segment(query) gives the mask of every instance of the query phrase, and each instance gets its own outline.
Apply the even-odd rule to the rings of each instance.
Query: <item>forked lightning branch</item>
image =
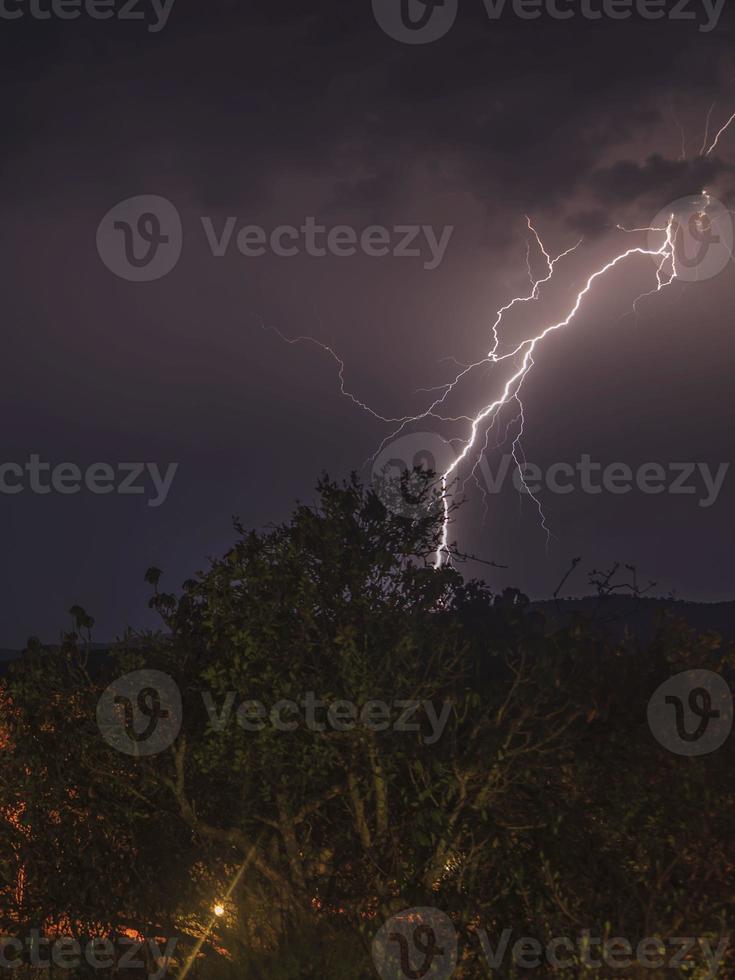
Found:
[[[531,287],[527,293],[513,298],[497,311],[491,327],[491,346],[485,355],[465,367],[448,382],[435,388],[436,395],[426,409],[418,414],[392,418],[376,411],[345,386],[345,362],[331,347],[309,336],[290,338],[271,327],[285,341],[292,344],[306,342],[316,345],[331,356],[338,365],[341,393],[359,407],[381,422],[394,426],[373,455],[374,461],[387,446],[416,424],[429,420],[465,426],[465,434],[455,440],[461,447],[438,476],[437,488],[443,511],[441,540],[434,556],[434,566],[438,568],[452,560],[449,534],[452,489],[465,469],[473,477],[489,445],[490,434],[496,429],[504,409],[513,405],[516,415],[507,426],[504,437],[511,443],[513,457],[526,492],[537,505],[543,529],[549,531],[539,498],[523,477],[524,458],[521,443],[526,421],[521,392],[546,341],[574,321],[588,297],[613,269],[635,261],[653,260],[651,289],[635,298],[632,307],[636,312],[641,301],[662,291],[678,279],[693,281],[698,277],[683,267],[679,246],[680,233],[686,228],[699,241],[718,241],[726,247],[728,261],[732,254],[733,234],[730,212],[705,189],[663,210],[659,219],[649,226],[638,228],[618,227],[621,232],[648,235],[648,247],[636,246],[628,248],[616,255],[589,276],[565,315],[503,352],[503,328],[507,314],[516,307],[536,301],[545,285],[551,281],[565,258],[580,247],[581,242],[552,258],[530,218],[526,219],[531,238],[543,258],[546,272],[541,278],[534,278],[528,264]],[[471,375],[488,366],[509,372],[495,395],[474,415],[449,416],[446,412],[446,402]],[[711,111],[700,156],[710,157],[735,119],[735,113],[716,131],[710,133]],[[502,436],[495,448],[503,444]]]

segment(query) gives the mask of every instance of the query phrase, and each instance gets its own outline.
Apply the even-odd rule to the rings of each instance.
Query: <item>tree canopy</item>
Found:
[[[508,927],[517,936],[570,936],[586,930],[608,937],[702,936],[717,942],[732,921],[735,821],[732,739],[714,754],[690,760],[669,752],[651,736],[645,710],[652,691],[676,672],[701,666],[724,674],[735,666],[735,655],[711,635],[695,636],[681,624],[666,620],[647,646],[629,634],[617,639],[582,616],[560,625],[543,618],[519,591],[493,595],[486,586],[430,561],[441,533],[439,513],[428,505],[420,519],[392,514],[371,488],[322,479],[314,506],[299,505],[288,522],[259,534],[239,526],[233,547],[173,594],[162,591],[163,575],[153,568],[147,574],[163,627],[157,634],[126,634],[104,657],[90,649],[91,618],[77,607],[75,628],[58,648],[31,643],[0,688],[0,932],[13,935],[52,924],[83,936],[135,932],[145,936],[181,936],[179,959],[201,943],[194,971],[201,977],[357,978],[374,976],[369,944],[385,919],[404,908],[435,907],[448,913],[460,936],[459,976],[485,976],[479,930],[497,938]],[[104,693],[120,676],[154,670],[170,678],[182,700],[174,741],[155,754],[120,752],[101,736],[97,708]],[[578,977],[579,965],[554,975]],[[514,976],[507,965],[493,976]]]

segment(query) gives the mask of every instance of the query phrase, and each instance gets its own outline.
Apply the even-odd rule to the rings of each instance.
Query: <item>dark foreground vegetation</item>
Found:
[[[646,706],[653,691],[673,674],[696,666],[726,673],[735,666],[735,654],[711,634],[696,635],[674,620],[663,620],[650,641],[608,634],[582,614],[554,624],[515,591],[496,596],[447,567],[435,572],[430,562],[439,530],[436,512],[417,522],[390,515],[371,490],[323,481],[316,507],[299,506],[288,524],[261,535],[239,528],[235,546],[174,596],[163,592],[158,571],[147,574],[163,624],[160,635],[126,636],[104,660],[90,655],[90,619],[76,608],[77,628],[59,649],[30,645],[0,687],[0,935],[25,937],[35,928],[49,935],[179,937],[170,972],[177,976],[198,942],[201,948],[189,975],[204,978],[358,978],[376,976],[370,952],[372,938],[388,916],[409,907],[434,907],[448,912],[459,934],[459,977],[490,977],[477,932],[483,929],[495,947],[506,928],[517,937],[625,936],[633,945],[645,937],[702,937],[716,948],[735,912],[735,770],[732,738],[717,752],[696,759],[674,755],[657,742],[647,725]],[[116,677],[144,668],[169,674],[181,691],[183,724],[174,742],[156,755],[124,755],[102,737],[97,719],[99,696]],[[364,715],[314,730],[304,708],[292,731],[279,730],[249,708],[235,720],[244,701],[303,703],[310,693],[327,704],[386,702],[392,714]],[[709,976],[696,949],[680,969],[588,970],[578,964],[530,971],[504,963],[493,976]],[[447,704],[442,730],[422,708],[410,719],[420,730],[396,730],[400,702],[432,703],[438,718]],[[717,975],[735,976],[731,949]]]

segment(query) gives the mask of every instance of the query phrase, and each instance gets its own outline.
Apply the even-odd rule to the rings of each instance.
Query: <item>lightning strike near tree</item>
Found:
[[[506,314],[518,306],[538,300],[542,287],[551,281],[561,261],[580,247],[581,241],[552,259],[530,218],[526,218],[527,228],[545,263],[547,274],[536,280],[531,272],[530,239],[526,257],[531,283],[530,292],[512,299],[497,311],[491,326],[492,345],[487,354],[471,364],[460,365],[461,369],[450,382],[423,391],[436,392],[436,396],[424,411],[414,415],[391,417],[380,414],[345,387],[345,363],[331,347],[309,336],[289,338],[276,328],[267,326],[288,344],[309,343],[329,354],[338,366],[341,393],[377,420],[396,426],[381,442],[372,459],[410,426],[427,419],[468,424],[466,437],[455,440],[461,447],[452,462],[438,477],[443,517],[440,541],[434,556],[434,567],[438,569],[451,560],[449,537],[450,519],[450,486],[456,479],[463,464],[472,463],[470,477],[475,476],[477,467],[488,447],[489,437],[496,425],[503,409],[512,404],[517,405],[518,412],[505,429],[505,439],[515,424],[519,427],[512,443],[512,455],[525,489],[537,507],[547,538],[551,535],[540,501],[527,485],[523,476],[523,456],[521,444],[526,422],[521,390],[536,362],[534,358],[548,337],[570,325],[580,311],[596,284],[615,268],[635,258],[644,257],[655,261],[655,286],[634,300],[633,309],[644,299],[662,291],[678,278],[676,237],[677,233],[677,216],[672,213],[665,225],[630,229],[618,225],[620,231],[662,236],[659,248],[632,247],[624,250],[590,275],[576,296],[566,316],[546,326],[501,354],[501,330]],[[474,415],[447,416],[441,408],[467,377],[481,367],[492,367],[507,363],[513,366],[499,394]],[[709,110],[701,154],[702,158],[711,155],[725,133],[735,121],[735,112],[717,133],[707,148],[715,102]],[[704,189],[698,219],[705,220],[711,199],[709,193]]]
[[[522,342],[511,351],[501,357],[496,353],[498,345],[497,322],[493,329],[496,342],[487,358],[497,363],[523,354],[520,365],[507,381],[500,396],[481,410],[472,421],[469,435],[462,450],[446,471],[441,474],[441,482],[444,517],[441,541],[435,556],[435,567],[439,567],[449,555],[449,509],[448,488],[450,480],[462,462],[468,458],[476,445],[481,426],[489,420],[493,424],[500,410],[512,400],[516,400],[520,405],[522,424],[525,420],[519,394],[522,385],[534,364],[533,353],[548,335],[569,325],[576,315],[596,281],[634,254],[662,259],[657,268],[657,292],[670,284],[676,277],[676,265],[674,231],[674,215],[664,230],[665,240],[658,251],[636,247],[623,252],[590,276],[582,290],[578,294],[570,312],[565,318],[548,326],[533,337]],[[667,279],[664,273],[664,267],[671,266]],[[514,452],[519,439],[519,435],[514,442]],[[645,230],[656,231],[661,229],[651,228]]]

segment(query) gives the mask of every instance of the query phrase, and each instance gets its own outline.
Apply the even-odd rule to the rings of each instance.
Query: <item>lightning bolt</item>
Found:
[[[451,464],[441,475],[441,483],[444,518],[440,544],[435,555],[435,567],[439,568],[450,556],[448,539],[450,510],[448,491],[450,481],[462,462],[469,457],[477,443],[481,427],[489,420],[493,425],[500,410],[512,400],[517,401],[521,408],[522,428],[524,419],[522,404],[519,397],[521,387],[535,363],[533,355],[539,346],[549,335],[568,326],[576,316],[595,283],[613,269],[634,255],[646,256],[660,259],[656,272],[657,286],[653,292],[659,292],[674,281],[677,276],[674,233],[675,217],[673,214],[665,230],[665,240],[659,249],[654,250],[637,247],[629,249],[617,256],[590,276],[566,317],[547,326],[534,336],[521,342],[514,349],[502,356],[497,355],[497,319],[494,327],[495,345],[487,356],[497,363],[515,358],[522,354],[520,365],[506,382],[501,394],[497,399],[487,405],[472,419],[469,435],[462,450]],[[514,459],[519,463],[516,455],[519,435],[514,442]],[[666,265],[670,266],[668,278],[664,272]],[[651,228],[645,231],[657,231],[661,229]]]
[[[718,145],[721,138],[729,128],[735,121],[735,112],[718,132],[713,142],[709,148],[702,156],[709,156],[715,149]],[[705,142],[706,144],[706,137]]]
[[[345,387],[345,363],[331,347],[309,336],[289,338],[276,328],[264,325],[290,344],[309,343],[326,352],[337,363],[341,394],[378,420],[396,426],[382,441],[371,458],[375,460],[386,445],[399,436],[409,426],[430,418],[444,422],[467,423],[468,430],[465,438],[452,440],[461,446],[452,462],[439,476],[443,516],[440,540],[434,556],[434,567],[438,569],[452,559],[449,539],[450,517],[450,486],[456,479],[463,464],[473,461],[469,478],[476,477],[477,467],[488,447],[489,437],[505,407],[515,403],[519,411],[506,427],[505,439],[515,424],[519,427],[512,444],[512,455],[525,489],[537,507],[548,542],[552,536],[540,501],[527,485],[523,473],[525,459],[521,445],[526,423],[521,390],[535,364],[535,357],[549,336],[569,326],[598,282],[619,266],[635,258],[645,257],[656,261],[655,284],[652,289],[636,298],[632,306],[635,312],[641,300],[661,292],[678,278],[676,251],[677,217],[672,212],[666,226],[635,228],[618,227],[622,232],[660,234],[663,240],[658,248],[634,247],[624,250],[591,274],[575,298],[566,316],[548,325],[501,354],[501,329],[506,315],[517,306],[532,303],[538,299],[543,286],[551,281],[561,261],[580,247],[582,241],[552,258],[530,218],[526,217],[529,237],[526,258],[531,286],[530,292],[513,298],[497,311],[491,326],[492,346],[486,355],[471,364],[457,364],[461,369],[451,381],[422,391],[437,393],[427,408],[419,414],[393,417],[379,413]],[[499,395],[474,415],[447,416],[441,408],[467,377],[482,367],[490,368],[508,362],[513,367]],[[701,156],[710,156],[735,120],[735,112],[718,132],[707,149],[714,104],[709,110]],[[531,240],[535,241],[546,267],[545,275],[535,280],[531,266]],[[711,199],[707,191],[702,191],[703,204],[699,216],[704,219]]]

